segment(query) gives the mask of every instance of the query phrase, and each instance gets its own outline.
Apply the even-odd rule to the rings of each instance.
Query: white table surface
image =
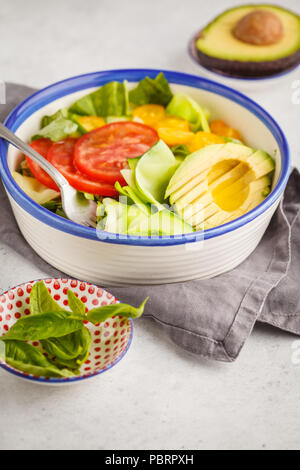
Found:
[[[169,343],[157,326],[146,320],[141,320],[136,323],[133,344],[128,354],[117,367],[97,378],[76,386],[60,389],[43,387],[21,381],[0,370],[0,449],[192,449],[249,449],[300,449],[300,395],[299,388],[300,366],[293,365],[291,359],[294,337],[264,326],[257,326],[235,364],[220,364],[192,357]],[[197,73],[197,66],[192,64],[186,53],[187,40],[200,26],[226,7],[243,3],[247,4],[249,0],[186,0],[181,2],[173,0],[53,0],[46,2],[35,0],[1,1],[0,16],[0,79],[40,87],[73,75],[102,69],[140,67],[162,68]],[[248,94],[266,108],[278,121],[286,133],[291,147],[293,162],[300,167],[300,146],[299,131],[300,105],[292,102],[292,82],[300,78],[300,69],[277,88],[273,86],[266,90]],[[34,268],[20,259],[12,263],[9,249],[0,246],[1,288],[5,289],[33,277]],[[285,0],[282,4],[300,13],[300,0]]]

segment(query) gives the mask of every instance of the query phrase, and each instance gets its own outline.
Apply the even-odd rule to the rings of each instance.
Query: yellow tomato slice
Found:
[[[192,139],[188,143],[187,145],[190,152],[194,152],[208,145],[219,144],[220,144],[224,143],[224,139],[221,137],[212,133],[200,131],[193,135]]]
[[[106,124],[105,120],[101,117],[95,116],[82,116],[84,117],[77,118],[77,120],[82,127],[88,132],[106,125]]]
[[[189,132],[179,129],[167,127],[158,127],[157,131],[158,131],[159,136],[167,145],[171,146],[187,144],[194,136],[193,132]]]
[[[190,131],[190,127],[189,122],[176,116],[168,116],[161,120],[158,127],[168,128],[172,128],[177,129],[188,132]]]
[[[156,128],[158,124],[158,122],[165,118],[165,109],[164,107],[160,105],[151,104],[147,104],[138,107],[134,109],[133,113],[133,117],[135,117],[139,119],[145,124],[152,127]]]
[[[241,135],[239,131],[229,126],[224,122],[221,120],[215,120],[210,123],[211,131],[215,134],[223,137],[227,137],[239,140],[243,140]]]

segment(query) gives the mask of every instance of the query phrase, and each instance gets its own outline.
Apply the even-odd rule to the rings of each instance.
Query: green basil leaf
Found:
[[[41,341],[42,344],[45,349],[50,355],[55,357],[55,363],[61,366],[65,366],[71,369],[77,369],[88,359],[92,339],[89,331],[86,327],[82,327],[82,329],[71,334],[60,338],[51,338]]]
[[[59,312],[44,313],[41,315],[33,315],[19,319],[10,329],[5,335],[0,338],[0,340],[38,341],[44,339],[55,337],[61,337],[71,333],[82,328],[82,319],[78,319],[78,317],[72,317],[70,313],[63,311],[57,311]]]
[[[152,79],[148,77],[140,81],[136,88],[135,88],[129,92],[129,101],[136,106],[140,106],[146,104],[160,104],[166,107],[171,100],[173,95],[168,82],[165,77],[163,73],[159,73],[155,79]]]
[[[114,304],[106,306],[98,307],[91,310],[87,313],[87,320],[94,324],[101,323],[113,316],[120,316],[132,318],[137,318],[141,317],[144,311],[144,308],[149,298],[146,298],[139,308],[134,307],[129,305],[120,303],[118,304]]]
[[[5,344],[5,362],[16,369],[36,376],[49,377],[71,377],[79,374],[79,371],[70,371],[66,369],[60,369],[56,366],[39,351],[31,345],[24,342],[16,341],[7,341]]]
[[[54,142],[57,142],[64,139],[69,136],[75,133],[78,129],[78,125],[74,121],[60,117],[53,121],[49,124],[43,128],[36,134],[32,137],[32,141],[41,138],[48,138]]]
[[[68,290],[68,300],[69,306],[73,313],[79,316],[85,316],[85,306],[83,302],[69,289]]]
[[[30,308],[31,314],[35,315],[40,314],[46,313],[54,311],[65,311],[52,297],[48,290],[43,281],[38,281],[40,282],[35,283],[31,290],[30,297]]]

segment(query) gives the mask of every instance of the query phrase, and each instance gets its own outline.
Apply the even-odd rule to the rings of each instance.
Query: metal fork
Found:
[[[87,199],[81,194],[73,188],[70,185],[64,176],[49,162],[31,147],[20,139],[1,123],[0,124],[0,137],[9,142],[20,150],[26,155],[39,164],[55,182],[61,191],[62,205],[64,211],[68,219],[79,224],[96,228],[96,212],[97,206],[96,202]]]

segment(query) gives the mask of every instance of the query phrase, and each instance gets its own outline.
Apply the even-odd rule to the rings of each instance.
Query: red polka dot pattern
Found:
[[[132,330],[132,325],[129,319],[122,317],[114,317],[101,324],[94,325],[86,321],[84,323],[91,333],[92,339],[92,345],[89,358],[85,364],[81,367],[81,378],[92,376],[110,367],[124,354],[128,347],[131,338]],[[66,279],[48,279],[44,281],[47,287],[61,307],[68,308],[67,290],[69,288],[85,303],[86,311],[101,305],[108,305],[118,302],[111,294],[96,286],[81,281]],[[29,297],[32,287],[36,281],[33,281],[17,287],[0,296],[0,336],[6,333],[15,322],[20,318],[30,315],[30,311],[28,307]],[[33,345],[44,353],[42,345],[38,342],[32,343]],[[29,375],[18,371],[22,375],[27,376]],[[59,379],[62,382],[67,379]],[[11,367],[4,365],[10,369]]]

